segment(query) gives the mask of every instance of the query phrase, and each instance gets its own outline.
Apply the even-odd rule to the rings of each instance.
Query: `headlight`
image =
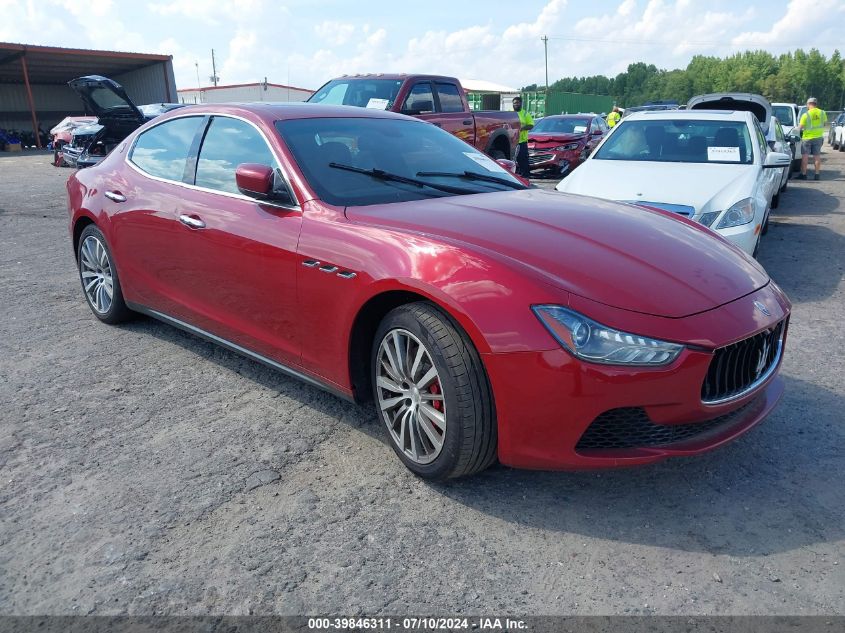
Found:
[[[587,361],[605,364],[651,366],[667,365],[675,360],[685,346],[632,334],[606,327],[572,310],[556,305],[532,306],[533,311],[554,337],[570,352],[577,357]]]
[[[701,215],[698,219],[699,223],[705,226],[710,227],[715,220],[721,213],[721,211],[716,211],[712,212],[708,212]]]
[[[569,143],[571,144],[562,145],[552,148],[553,151],[567,151],[574,150],[578,149],[579,145],[578,143]]]
[[[752,198],[746,198],[732,205],[725,213],[722,219],[715,228],[718,229],[723,229],[743,225],[751,222],[754,217],[754,206]]]

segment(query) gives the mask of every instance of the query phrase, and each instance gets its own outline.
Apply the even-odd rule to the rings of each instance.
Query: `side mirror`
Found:
[[[280,187],[276,186],[276,177],[275,172],[269,165],[250,163],[244,163],[237,166],[235,173],[236,184],[240,192],[245,195],[263,201],[274,201],[289,204],[293,202],[291,193],[284,186]]]
[[[790,165],[792,158],[789,154],[777,152],[768,152],[765,158],[763,168],[778,168],[787,167]]]
[[[800,133],[793,131],[787,136],[787,140],[793,142],[799,142],[801,141],[801,137]]]

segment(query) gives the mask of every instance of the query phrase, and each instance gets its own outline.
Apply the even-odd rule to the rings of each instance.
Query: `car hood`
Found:
[[[546,142],[566,142],[579,141],[585,138],[585,134],[579,133],[569,133],[547,134],[539,133],[535,134],[529,133],[528,138],[529,142],[537,142],[541,143]]]
[[[687,110],[714,110],[737,111],[749,111],[756,117],[764,133],[768,133],[768,128],[772,114],[772,107],[769,101],[761,95],[748,93],[711,93],[713,94],[698,95],[691,98],[687,104]]]
[[[87,111],[96,115],[99,119],[108,118],[133,119],[140,125],[145,121],[145,117],[130,99],[121,85],[106,77],[91,75],[74,79],[67,83],[81,98]]]
[[[678,318],[708,310],[746,295],[766,285],[769,280],[763,268],[732,245],[697,226],[665,213],[602,200],[538,190],[519,191],[458,196],[413,202],[347,208],[347,216],[353,221],[418,233],[458,242],[521,266],[562,290],[614,307],[647,314]]]
[[[657,163],[649,161],[620,161],[589,159],[557,186],[559,191],[635,203],[660,203],[692,207],[691,215],[717,209],[710,208],[714,202],[729,205],[752,195],[753,181],[756,166],[707,163]]]

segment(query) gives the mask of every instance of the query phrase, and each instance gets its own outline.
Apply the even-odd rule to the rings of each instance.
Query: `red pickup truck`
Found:
[[[496,159],[512,159],[518,142],[519,119],[516,113],[511,111],[470,111],[464,90],[456,78],[432,75],[382,74],[370,74],[341,77],[330,81],[317,90],[308,100],[309,102],[336,105],[346,105],[387,110],[413,116],[429,122],[447,131]]]

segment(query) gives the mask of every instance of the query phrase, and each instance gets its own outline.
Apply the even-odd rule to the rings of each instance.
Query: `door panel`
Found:
[[[296,311],[296,249],[301,223],[301,213],[297,210],[277,208],[219,193],[191,190],[181,204],[178,213],[201,222],[205,226],[198,228],[179,222],[174,256],[174,285],[184,289],[183,295],[190,322],[217,335],[281,362],[298,363],[299,352],[294,322]]]
[[[195,188],[185,190],[176,212],[178,228],[174,254],[174,286],[180,289],[191,323],[266,356],[287,363],[299,362],[299,349],[294,324],[296,309],[295,257],[302,217],[299,209],[262,204],[239,193],[235,181],[235,170],[242,162],[269,165],[281,174],[278,161],[258,128],[241,119],[217,116],[211,120],[196,162]]]
[[[169,120],[139,135],[129,157],[130,165],[116,173],[107,183],[108,192],[118,195],[103,201],[112,207],[110,232],[114,247],[119,255],[117,265],[127,299],[180,318],[185,316],[183,291],[177,284],[179,272],[174,266],[172,255],[179,229],[177,218],[180,205],[179,185],[165,180],[180,181],[188,165],[191,147],[203,128],[204,116],[189,116]],[[126,199],[119,202],[113,199],[122,197]]]

